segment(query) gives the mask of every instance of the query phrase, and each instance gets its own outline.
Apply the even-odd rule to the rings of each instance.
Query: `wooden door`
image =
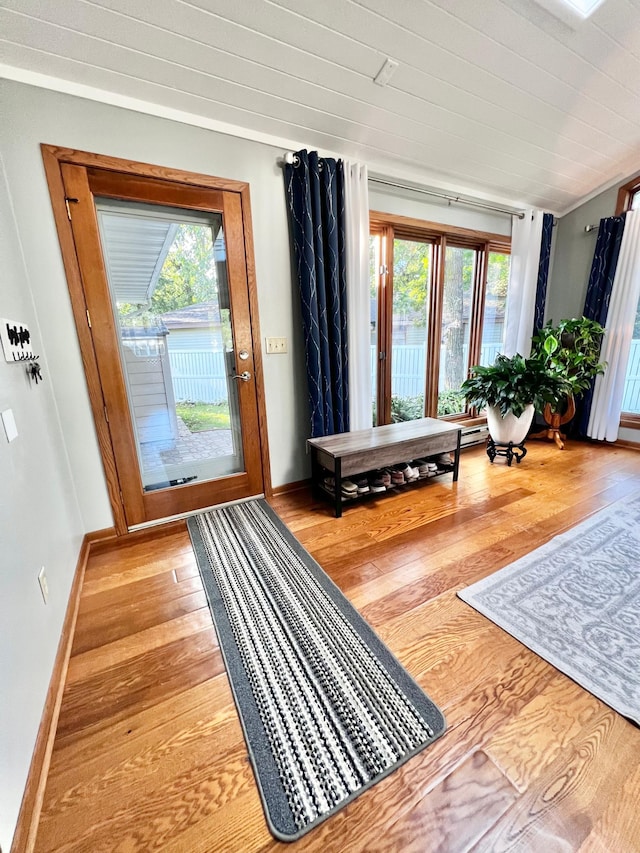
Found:
[[[263,464],[266,457],[260,417],[260,359],[255,357],[254,344],[259,338],[248,273],[252,265],[242,194],[224,187],[197,186],[177,180],[60,161],[60,170],[104,411],[92,393],[94,414],[108,433],[112,459],[107,447],[105,470],[113,463],[125,526],[129,527],[264,492]],[[200,349],[185,345],[185,331],[196,328]],[[74,304],[76,323],[83,316]],[[209,349],[201,348],[208,335]]]

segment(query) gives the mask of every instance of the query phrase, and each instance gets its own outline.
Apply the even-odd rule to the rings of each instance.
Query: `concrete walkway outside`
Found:
[[[192,433],[179,416],[178,419],[178,439],[153,442],[147,442],[141,445],[141,454],[144,469],[148,471],[161,469],[166,465],[178,465],[182,463],[190,463],[218,458],[232,455],[233,451],[231,429],[215,429]]]

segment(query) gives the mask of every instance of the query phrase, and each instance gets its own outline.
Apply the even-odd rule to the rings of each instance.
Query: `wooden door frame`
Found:
[[[120,490],[110,429],[107,419],[96,355],[87,317],[87,309],[62,176],[62,165],[66,164],[112,171],[138,177],[164,180],[190,186],[236,193],[240,199],[243,228],[257,404],[261,464],[265,496],[271,496],[273,492],[271,480],[262,358],[249,187],[248,183],[206,175],[45,144],[40,145],[66,275],[94,421],[117,535],[128,533],[123,499]]]

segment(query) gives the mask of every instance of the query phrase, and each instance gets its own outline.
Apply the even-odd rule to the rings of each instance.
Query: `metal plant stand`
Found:
[[[497,456],[504,456],[507,460],[508,466],[511,466],[513,459],[519,464],[527,453],[524,440],[520,443],[515,443],[511,442],[505,443],[496,443],[490,435],[487,441],[487,446],[486,451],[492,464]]]

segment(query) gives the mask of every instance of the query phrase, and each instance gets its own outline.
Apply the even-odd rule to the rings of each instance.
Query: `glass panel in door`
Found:
[[[411,420],[424,417],[424,397],[426,381],[426,353],[428,302],[432,245],[425,242],[403,239],[395,239],[393,253],[393,296],[391,374],[391,418],[393,422]]]
[[[107,277],[116,322],[120,355],[144,492],[216,479],[243,471],[244,466],[236,373],[242,372],[242,360],[236,364],[232,332],[224,230],[222,214],[195,212],[156,205],[96,198],[96,205]]]
[[[467,376],[469,353],[471,311],[475,273],[476,254],[475,250],[452,246],[447,246],[445,256],[444,286],[442,301],[442,314],[438,408],[438,415],[455,414],[465,412],[465,401],[459,387]]]

